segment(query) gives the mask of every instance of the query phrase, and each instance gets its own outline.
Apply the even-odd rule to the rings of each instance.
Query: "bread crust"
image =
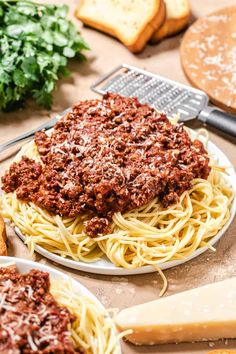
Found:
[[[5,256],[7,255],[7,251],[6,240],[7,240],[5,224],[3,219],[0,214],[0,256]]]
[[[166,8],[164,2],[164,0],[160,0],[159,2],[159,6],[157,12],[153,18],[147,25],[143,30],[140,35],[140,36],[134,44],[126,47],[131,51],[135,53],[137,53],[141,52],[144,48],[146,44],[150,39],[157,29],[159,29],[165,21],[166,17]]]
[[[164,0],[155,0],[155,11],[153,11],[153,14],[149,21],[144,25],[143,29],[140,30],[139,34],[132,43],[120,33],[119,30],[105,25],[98,20],[94,20],[86,17],[81,14],[81,10],[85,1],[86,0],[81,0],[79,6],[75,13],[76,17],[84,23],[84,24],[97,29],[110,35],[118,39],[131,51],[135,53],[141,52],[155,31],[164,23],[166,14]]]
[[[160,29],[154,33],[151,39],[151,43],[154,44],[158,42],[164,38],[171,36],[178,33],[179,32],[187,26],[189,18],[189,16],[186,16],[182,18],[177,20],[175,19],[167,19]]]
[[[151,38],[150,43],[154,44],[165,38],[173,35],[176,34],[186,27],[188,23],[190,15],[190,9],[189,4],[187,1],[188,6],[188,10],[184,16],[177,18],[166,18],[166,19],[162,26],[156,31],[154,33]]]

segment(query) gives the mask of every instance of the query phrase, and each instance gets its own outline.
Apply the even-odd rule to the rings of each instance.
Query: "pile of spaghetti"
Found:
[[[211,239],[224,225],[230,217],[230,208],[234,195],[233,191],[224,176],[225,168],[218,167],[210,158],[202,142],[197,139],[193,141],[182,124],[172,124],[164,114],[160,114],[152,107],[139,103],[137,99],[108,94],[101,100],[90,100],[78,103],[71,112],[61,119],[50,133],[41,132],[36,135],[35,140],[24,147],[2,179],[4,193],[1,199],[1,211],[5,217],[10,219],[26,237],[26,243],[33,252],[34,245],[39,245],[52,253],[78,261],[93,262],[101,258],[104,254],[117,266],[133,269],[146,265],[157,266],[167,261],[184,259],[200,247],[206,246]]]

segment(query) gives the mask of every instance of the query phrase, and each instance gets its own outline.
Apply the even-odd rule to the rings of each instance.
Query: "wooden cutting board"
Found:
[[[180,49],[182,67],[187,77],[191,84],[204,91],[209,95],[211,101],[226,111],[236,114],[236,7],[226,8],[199,19],[190,27],[184,36]]]

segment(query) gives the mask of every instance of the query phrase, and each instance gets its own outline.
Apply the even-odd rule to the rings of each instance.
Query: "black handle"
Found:
[[[213,107],[205,107],[200,113],[198,117],[200,121],[204,122],[208,125],[218,129],[227,134],[235,138],[236,138],[236,116],[233,115],[219,110]]]

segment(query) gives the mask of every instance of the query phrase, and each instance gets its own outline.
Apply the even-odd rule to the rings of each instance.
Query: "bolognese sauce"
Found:
[[[69,326],[74,322],[75,318],[66,308],[59,306],[49,291],[50,289],[50,282],[48,273],[36,270],[32,270],[28,273],[20,275],[15,266],[0,268],[0,354],[31,354],[35,353],[42,354],[69,354],[84,353],[78,349],[75,349],[69,331]]]
[[[195,178],[207,179],[210,171],[208,154],[199,140],[192,141],[188,133],[181,124],[172,124],[166,116],[147,104],[141,104],[137,98],[128,98],[115,94],[107,93],[102,100],[96,99],[88,100],[76,104],[70,112],[57,122],[51,134],[42,131],[36,134],[35,142],[42,162],[38,162],[25,156],[18,162],[12,164],[2,180],[4,192],[11,192],[15,191],[19,199],[32,202],[49,212],[63,216],[73,217],[81,213],[86,214],[87,218],[85,232],[91,237],[109,232],[109,223],[115,212],[124,212],[145,205],[156,197],[165,206],[178,202],[180,194],[191,188],[191,181]]]

